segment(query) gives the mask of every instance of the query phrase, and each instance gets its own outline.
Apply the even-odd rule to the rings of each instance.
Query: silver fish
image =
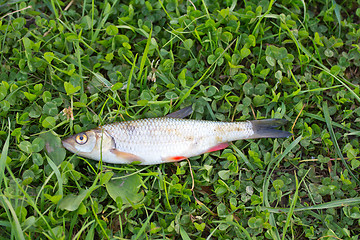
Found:
[[[226,148],[229,142],[242,139],[271,138],[283,138],[291,136],[290,132],[274,129],[285,124],[287,121],[283,119],[269,119],[240,122],[223,122],[199,120],[183,119],[168,117],[152,118],[121,122],[109,124],[84,132],[68,137],[62,141],[63,146],[68,150],[80,156],[99,161],[116,164],[128,164],[136,162],[141,165],[149,165],[180,161],[187,158]]]

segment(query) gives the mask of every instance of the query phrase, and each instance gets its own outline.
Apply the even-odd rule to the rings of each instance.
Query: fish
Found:
[[[177,162],[188,158],[206,153],[220,150],[229,146],[229,142],[245,139],[272,138],[285,138],[293,135],[289,132],[276,129],[286,124],[287,120],[283,119],[268,119],[237,122],[224,122],[203,120],[183,119],[184,115],[191,114],[188,107],[181,113],[176,112],[164,117],[152,118],[148,118],[107,124],[94,129],[79,133],[66,138],[62,141],[62,145],[69,151],[82,157],[107,163],[116,164],[128,164],[151,165],[173,162]]]

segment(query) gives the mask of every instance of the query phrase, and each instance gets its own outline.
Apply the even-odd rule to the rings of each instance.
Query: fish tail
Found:
[[[249,135],[249,139],[262,138],[286,138],[293,135],[289,132],[276,129],[274,129],[280,127],[286,124],[288,121],[284,119],[264,119],[262,120],[255,120],[249,121],[252,125],[254,133],[250,137]]]

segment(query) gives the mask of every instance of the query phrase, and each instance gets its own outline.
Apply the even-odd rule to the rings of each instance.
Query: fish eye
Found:
[[[86,143],[88,139],[87,135],[84,133],[79,133],[76,137],[75,139],[78,144],[82,145]]]

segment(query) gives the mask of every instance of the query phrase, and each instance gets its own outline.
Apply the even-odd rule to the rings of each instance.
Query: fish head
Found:
[[[67,150],[76,154],[80,156],[99,161],[101,157],[101,155],[109,151],[115,147],[115,143],[113,139],[105,130],[99,129],[95,129],[79,133],[71,136],[63,140],[62,139],[62,144]]]

